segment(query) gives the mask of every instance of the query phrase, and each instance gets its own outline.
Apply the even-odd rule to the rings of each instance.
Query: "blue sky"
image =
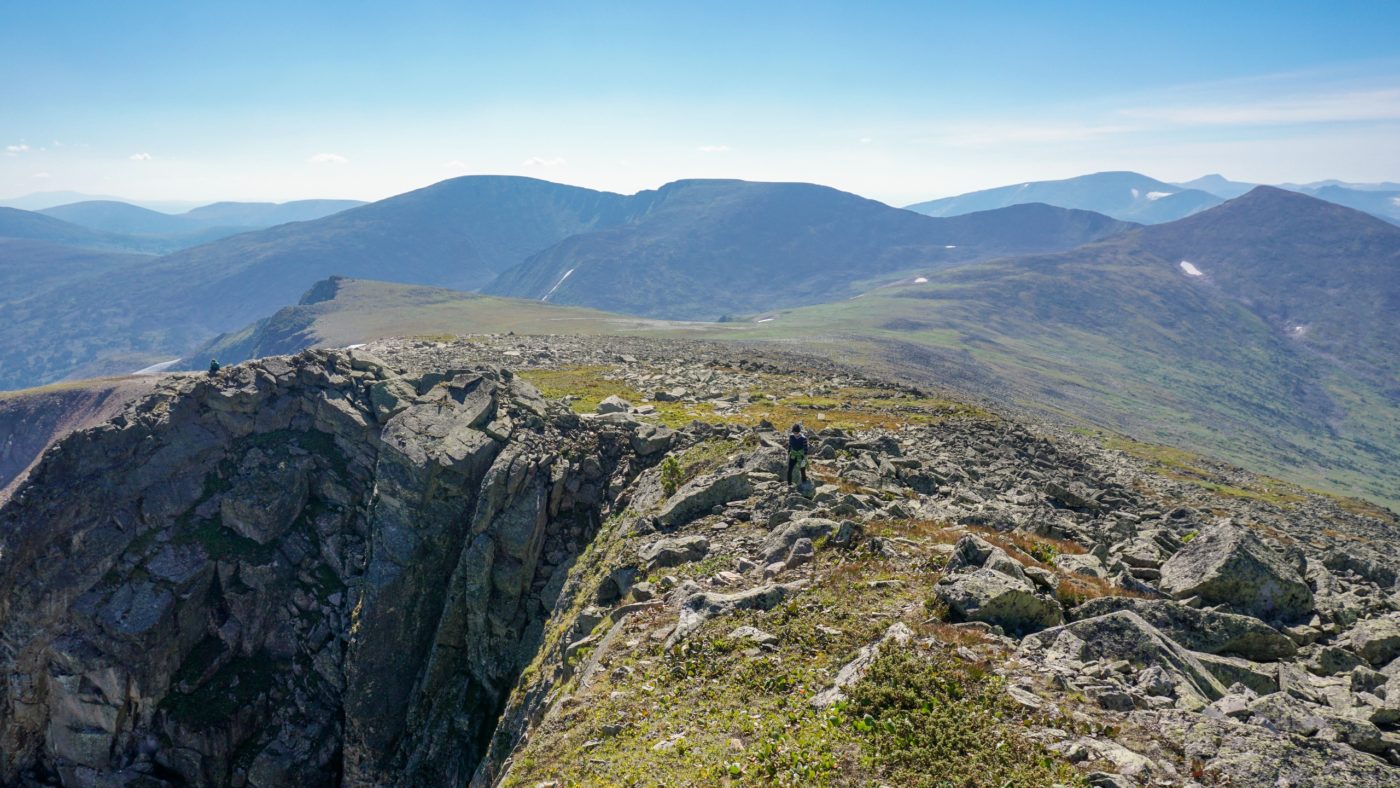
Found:
[[[1213,171],[1251,181],[1400,180],[1400,2],[1083,2],[657,3],[67,2],[7,3],[0,34],[0,197],[67,189],[145,199],[380,198],[460,174],[509,172],[627,193],[686,176],[822,182],[896,204],[1014,182],[1122,168],[1180,181]]]

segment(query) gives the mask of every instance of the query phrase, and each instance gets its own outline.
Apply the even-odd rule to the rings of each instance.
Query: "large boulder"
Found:
[[[716,506],[746,497],[752,493],[753,488],[746,470],[734,470],[724,473],[703,476],[685,485],[667,500],[656,517],[658,525],[663,528],[674,528],[683,525],[708,512]]]
[[[1132,610],[1177,643],[1195,652],[1232,655],[1255,661],[1271,661],[1291,657],[1297,653],[1297,645],[1281,632],[1252,617],[1218,611],[1196,609],[1171,600],[1157,600],[1123,597],[1105,597],[1088,601],[1075,608],[1073,617],[1077,619],[1091,618],[1120,610]]]
[[[1178,552],[1161,567],[1160,589],[1177,598],[1199,597],[1208,604],[1225,604],[1237,611],[1266,620],[1290,620],[1306,614],[1313,608],[1312,592],[1296,569],[1249,530],[1229,524],[1206,532]]]
[[[978,568],[971,571],[959,572],[946,577],[935,586],[934,594],[949,607],[950,612],[960,619],[994,624],[1016,633],[1032,632],[1059,624],[1062,619],[1062,609],[1054,599],[1038,593],[1029,581],[987,568]]]
[[[1361,621],[1348,633],[1347,638],[1353,650],[1374,667],[1380,668],[1400,656],[1400,616],[1392,614],[1384,617]]]
[[[786,584],[770,584],[756,587],[732,594],[721,594],[709,592],[694,593],[684,599],[680,606],[678,621],[664,645],[668,649],[685,638],[710,619],[729,614],[737,610],[769,610],[801,589],[805,583],[799,581]]]
[[[781,560],[787,556],[793,546],[801,539],[816,540],[829,535],[836,531],[839,526],[837,522],[823,518],[801,518],[781,525],[766,537],[761,549],[761,555],[765,563]]]
[[[1175,684],[1175,693],[1179,704],[1198,709],[1225,695],[1225,688],[1195,655],[1169,639],[1135,612],[1124,610],[1093,618],[1085,619],[1030,635],[1021,642],[1022,653],[1036,656],[1047,663],[1066,662],[1073,664],[1106,661],[1126,660],[1136,666],[1160,666]]]
[[[637,555],[652,568],[671,567],[703,559],[709,551],[709,540],[700,534],[666,539],[662,539],[641,549]]]

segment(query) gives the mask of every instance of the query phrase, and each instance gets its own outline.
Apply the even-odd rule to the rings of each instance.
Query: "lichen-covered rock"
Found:
[[[1193,708],[1200,708],[1222,696],[1226,689],[1192,653],[1172,642],[1140,616],[1128,609],[1093,618],[1085,619],[1030,635],[1021,644],[1022,651],[1037,655],[1047,662],[1071,660],[1079,664],[1099,660],[1126,660],[1132,665],[1159,666],[1175,681],[1177,701]]]
[[[952,574],[935,586],[934,594],[946,604],[954,615],[961,620],[986,622],[1016,633],[1032,632],[1059,624],[1062,619],[1062,609],[1054,599],[1039,593],[1029,581],[987,568],[978,569]]]
[[[1198,597],[1210,604],[1227,604],[1237,611],[1263,619],[1293,619],[1312,611],[1312,592],[1297,570],[1249,530],[1231,525],[1211,529],[1192,541],[1161,566],[1161,589],[1177,598]]]
[[[1255,618],[1218,611],[1193,608],[1169,600],[1155,600],[1126,597],[1105,597],[1084,602],[1072,612],[1075,619],[1091,618],[1119,610],[1132,610],[1167,636],[1191,651],[1232,655],[1256,661],[1269,661],[1293,657],[1297,652],[1297,645],[1282,633]]]
[[[753,490],[747,470],[734,470],[713,475],[700,477],[686,484],[665,502],[655,518],[662,528],[674,528],[689,522],[717,506],[748,496]]]
[[[705,557],[709,550],[709,540],[701,535],[689,535],[673,538],[661,539],[639,550],[638,556],[652,568],[665,568],[701,560]]]
[[[1387,665],[1400,654],[1400,614],[1393,614],[1360,622],[1347,634],[1347,640],[1355,652],[1372,666],[1378,668]]]

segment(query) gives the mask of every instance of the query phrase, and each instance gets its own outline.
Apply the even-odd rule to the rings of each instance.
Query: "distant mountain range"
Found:
[[[624,304],[642,313],[646,297],[656,302],[646,314],[716,318],[730,310],[809,303],[857,291],[855,284],[913,266],[923,269],[1016,252],[1063,250],[1130,227],[1099,215],[1040,206],[949,220],[931,219],[823,187],[799,184],[692,181],[626,196],[516,177],[473,176],[455,179],[313,221],[292,223],[242,234],[164,256],[143,266],[138,277],[89,277],[46,290],[21,304],[0,302],[0,386],[32,385],[76,373],[105,373],[143,352],[147,358],[180,354],[215,335],[239,328],[296,301],[313,282],[335,275],[462,289],[481,289],[506,270],[549,251],[492,293],[515,294],[584,306],[612,306],[628,288],[641,295]],[[579,280],[611,279],[613,289],[591,293],[562,287],[551,296],[553,269],[568,262],[571,249],[579,255]],[[63,345],[65,354],[34,353],[34,346]],[[598,255],[618,255],[611,263]]]
[[[73,191],[49,191],[33,193],[17,197],[0,200],[0,207],[8,207],[31,211],[38,211],[53,207],[85,201],[113,201],[125,203],[155,211],[170,213],[180,213],[191,210],[207,203],[195,201],[163,200],[154,201],[130,199],[116,196],[91,194]]]
[[[1149,224],[1168,222],[1188,216],[1244,194],[1260,184],[1231,181],[1215,173],[1185,183],[1171,184],[1132,172],[1103,172],[1061,180],[1030,182],[974,192],[910,205],[907,209],[933,216],[951,216],[998,207],[1038,202],[1062,207],[1096,211],[1119,219]],[[1360,210],[1400,225],[1400,183],[1352,184],[1336,181],[1324,181],[1310,184],[1285,184],[1280,187]]]

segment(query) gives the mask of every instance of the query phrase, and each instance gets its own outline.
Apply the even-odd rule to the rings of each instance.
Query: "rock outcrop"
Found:
[[[103,426],[73,434],[51,451],[0,518],[0,663],[8,679],[0,695],[0,783],[53,777],[71,785],[91,783],[101,774],[157,775],[194,784],[245,783],[252,786],[326,783],[460,783],[470,777],[518,672],[531,657],[567,565],[606,514],[608,477],[630,450],[625,436],[581,429],[575,416],[542,400],[532,387],[500,368],[478,367],[410,373],[362,353],[312,353],[245,364],[214,376],[173,380]]]

